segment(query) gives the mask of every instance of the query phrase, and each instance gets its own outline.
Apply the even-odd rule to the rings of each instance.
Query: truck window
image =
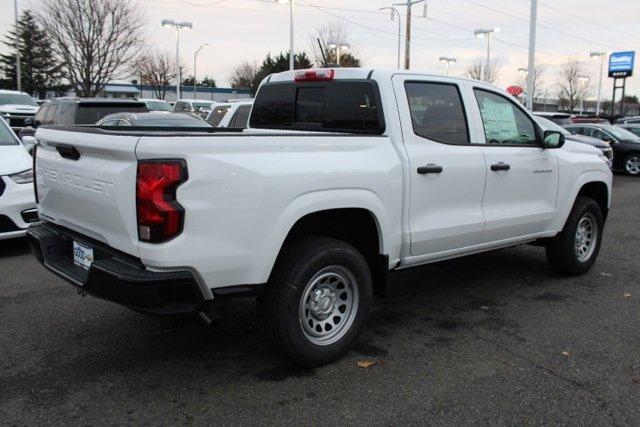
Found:
[[[239,106],[237,109],[233,119],[230,124],[230,127],[242,128],[246,128],[248,122],[249,116],[251,109],[250,105]]]
[[[250,119],[251,128],[289,129],[372,134],[382,134],[385,128],[377,85],[373,81],[345,80],[337,80],[328,82],[315,82],[303,83],[285,82],[269,83],[262,86],[254,103]]]
[[[59,104],[58,117],[58,124],[63,125],[73,125],[75,116],[76,104],[71,102],[63,102]]]
[[[474,89],[475,94],[480,110],[487,144],[506,145],[521,145],[536,146],[536,136],[534,123],[525,113],[512,102],[503,96],[487,91],[479,89]]]
[[[408,99],[414,133],[419,136],[433,141],[454,144],[470,143],[467,124],[461,98],[458,87],[452,84],[431,83],[423,82],[406,82],[405,88]]]
[[[213,110],[210,114],[207,120],[214,126],[219,126],[222,120],[228,111],[229,111],[230,107],[229,105],[224,105],[226,106],[219,106],[213,109]]]

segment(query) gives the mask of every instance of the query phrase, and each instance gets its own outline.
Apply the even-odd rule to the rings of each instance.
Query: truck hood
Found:
[[[30,156],[21,144],[16,144],[18,145],[0,146],[0,175],[8,175],[24,171],[32,167],[32,162]]]
[[[35,115],[39,108],[39,107],[27,105],[5,104],[0,106],[0,113],[23,114],[33,114]]]

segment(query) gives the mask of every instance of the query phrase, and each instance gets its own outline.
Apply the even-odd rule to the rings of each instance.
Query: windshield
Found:
[[[556,131],[561,133],[564,135],[571,135],[571,133],[557,124],[550,120],[546,118],[539,116],[535,116],[537,122],[546,130]]]
[[[164,101],[146,101],[147,106],[150,112],[151,111],[173,111],[173,110],[168,102]]]
[[[0,105],[27,105],[37,107],[36,102],[29,96],[25,94],[16,94],[0,93]]]
[[[197,111],[210,110],[212,107],[212,103],[192,103],[192,106],[195,111]]]
[[[603,128],[614,136],[619,139],[628,140],[640,141],[640,137],[639,137],[628,131],[622,128],[614,126],[607,126]]]
[[[7,126],[4,120],[0,119],[0,146],[12,145],[16,145],[19,143],[16,139],[15,135],[11,129]]]

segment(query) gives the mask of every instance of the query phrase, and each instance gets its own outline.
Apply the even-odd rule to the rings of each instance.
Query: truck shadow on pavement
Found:
[[[95,299],[73,299],[59,287],[51,297],[63,299],[64,311],[50,312],[52,330],[41,339],[48,343],[41,349],[39,369],[29,371],[17,382],[0,379],[0,384],[11,394],[21,392],[33,393],[46,383],[45,389],[55,391],[55,379],[65,378],[86,381],[98,381],[114,377],[134,389],[161,387],[169,373],[172,383],[179,383],[186,387],[224,387],[250,375],[256,383],[286,381],[317,376],[319,371],[329,368],[302,369],[286,363],[273,353],[263,336],[256,320],[252,299],[235,301],[225,311],[226,318],[209,329],[196,318],[167,320],[146,317]],[[382,361],[417,356],[424,360],[424,354],[450,351],[457,341],[471,337],[470,331],[482,331],[490,334],[502,331],[521,340],[517,316],[505,315],[503,308],[523,299],[539,298],[562,302],[573,297],[546,291],[551,279],[557,279],[547,265],[543,250],[538,248],[521,247],[443,262],[393,274],[390,280],[386,298],[375,300],[370,320],[362,336],[344,359],[335,364],[339,367],[364,358]],[[47,396],[56,401],[69,391],[61,386],[57,393]],[[146,378],[139,385],[134,378]],[[43,399],[39,392],[37,399]]]
[[[26,238],[20,238],[18,239],[12,239],[0,241],[0,259],[24,255],[30,252],[30,249],[28,244]]]

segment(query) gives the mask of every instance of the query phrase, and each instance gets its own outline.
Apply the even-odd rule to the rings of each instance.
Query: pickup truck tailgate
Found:
[[[36,154],[36,185],[38,197],[38,208],[41,219],[66,227],[131,255],[138,256],[138,244],[136,214],[136,181],[137,161],[135,152],[138,136],[112,135],[85,132],[81,129],[75,131],[41,128],[37,132],[36,137],[39,143]]]

